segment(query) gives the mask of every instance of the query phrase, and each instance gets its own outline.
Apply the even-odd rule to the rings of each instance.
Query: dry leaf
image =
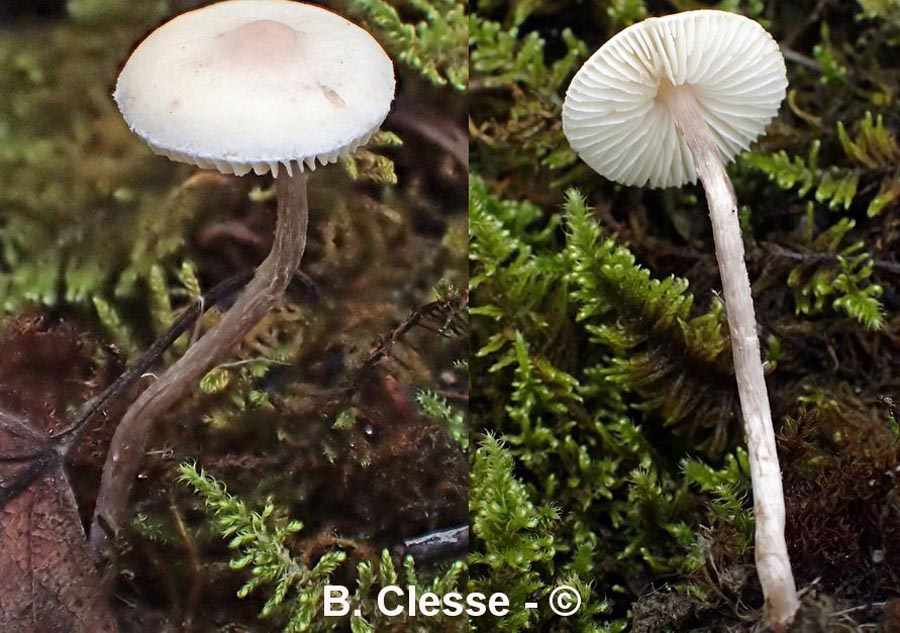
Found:
[[[67,632],[103,633],[117,630],[115,620],[100,587],[72,490],[64,471],[62,454],[55,449],[56,441],[47,433],[36,429],[26,419],[0,410],[0,632],[37,633]]]
[[[90,380],[106,382],[106,378],[96,376],[91,346],[72,327],[60,322],[50,326],[39,315],[9,320],[0,334],[0,444],[0,630],[4,633],[103,633],[117,629],[92,561],[73,491],[63,469],[63,451],[53,436],[64,424],[59,418],[69,403],[83,399],[90,391]]]

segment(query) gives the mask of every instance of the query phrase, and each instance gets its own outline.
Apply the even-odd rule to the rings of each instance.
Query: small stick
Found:
[[[72,436],[66,443],[71,444],[79,437],[84,428],[125,392],[132,387],[157,363],[168,348],[197,321],[204,312],[241,290],[252,277],[252,272],[239,274],[220,283],[197,301],[191,304],[153,344],[138,359],[133,365],[124,372],[98,396],[85,403],[78,411],[71,425],[64,430],[52,435],[56,439]]]
[[[199,554],[196,543],[189,531],[177,503],[171,497],[169,510],[175,522],[177,532],[181,536],[188,558],[191,580],[190,588],[186,600],[186,605],[184,610],[183,625],[184,630],[188,632],[194,630],[197,608],[201,591],[204,583],[204,576]]]
[[[58,463],[58,459],[66,455],[87,427],[114,402],[132,388],[149,369],[160,360],[162,355],[192,324],[206,310],[226,299],[245,286],[253,274],[247,273],[237,275],[217,285],[205,295],[204,300],[192,304],[172,324],[139,358],[99,395],[89,400],[79,408],[72,422],[67,428],[45,437],[37,433],[21,419],[4,417],[0,422],[9,431],[21,437],[27,435],[31,440],[44,442],[51,440],[50,445],[28,454],[0,456],[0,462],[30,462],[16,477],[0,486],[0,509],[24,491],[50,467]]]
[[[432,560],[466,555],[469,545],[469,525],[465,525],[434,531],[421,536],[405,540],[398,548],[400,556],[410,555],[418,561]]]

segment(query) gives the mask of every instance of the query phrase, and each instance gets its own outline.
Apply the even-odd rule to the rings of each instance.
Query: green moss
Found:
[[[351,5],[363,14],[378,28],[388,50],[400,60],[438,86],[448,85],[459,91],[465,90],[468,83],[468,62],[466,45],[467,29],[467,4],[458,0],[409,0],[394,4],[381,0],[351,0]],[[397,9],[415,14],[419,18],[419,22],[405,22]]]
[[[259,617],[276,621],[285,633],[325,632],[343,629],[348,621],[353,632],[421,630],[461,630],[460,622],[439,616],[424,626],[415,627],[415,618],[389,618],[379,612],[375,600],[379,588],[389,584],[396,585],[402,581],[388,550],[383,550],[378,565],[363,560],[356,565],[356,590],[348,597],[351,607],[349,617],[323,617],[325,586],[337,583],[334,578],[340,568],[348,566],[348,555],[337,539],[333,547],[318,553],[314,564],[305,562],[299,553],[291,552],[291,541],[303,528],[302,522],[286,519],[270,498],[261,511],[250,511],[243,501],[228,493],[222,483],[189,463],[180,466],[181,480],[200,495],[221,537],[228,540],[228,548],[235,551],[230,563],[230,569],[243,573],[246,580],[236,593],[240,599],[262,592],[268,597],[260,609]],[[407,557],[404,563],[403,586],[415,586],[418,592],[430,591],[442,596],[449,591],[456,591],[465,567],[461,562],[452,565],[441,575],[435,576],[428,585],[420,580],[411,557]],[[344,548],[353,545],[352,541],[344,541]]]

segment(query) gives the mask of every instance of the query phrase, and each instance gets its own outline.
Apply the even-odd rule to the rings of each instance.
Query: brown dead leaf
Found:
[[[94,565],[73,491],[64,469],[66,457],[93,423],[99,423],[121,397],[129,392],[144,374],[204,310],[240,290],[251,275],[238,275],[209,290],[204,301],[191,305],[135,363],[110,383],[109,366],[98,371],[92,351],[97,347],[65,323],[48,324],[41,316],[22,316],[7,323],[0,332],[0,520],[0,633],[108,633],[118,629]],[[66,406],[90,396],[107,383],[107,388],[82,404],[66,426]]]
[[[0,410],[0,631],[15,633],[103,633],[117,631],[116,623],[99,583],[73,493],[63,468],[63,450],[57,450],[58,441],[47,433],[36,429],[25,418]]]

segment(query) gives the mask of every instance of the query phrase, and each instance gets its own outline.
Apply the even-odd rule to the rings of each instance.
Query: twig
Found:
[[[764,243],[762,246],[774,254],[781,257],[806,263],[827,262],[838,262],[838,254],[801,251],[792,250],[775,243]],[[879,268],[894,273],[900,273],[900,263],[883,260],[872,260],[872,267]]]
[[[834,615],[838,616],[847,615],[855,612],[873,610],[883,609],[887,602],[883,601],[881,602],[876,602],[869,604],[859,605],[859,606],[847,608],[843,610],[835,612]]]
[[[198,301],[189,306],[163,334],[127,369],[99,395],[89,400],[79,408],[70,425],[61,431],[50,435],[51,445],[29,454],[0,456],[0,461],[29,461],[28,465],[18,473],[16,477],[0,486],[0,510],[20,494],[70,451],[84,431],[98,416],[106,414],[106,410],[136,384],[180,336],[191,328],[192,324],[207,310],[224,301],[244,287],[253,273],[239,274],[224,281],[212,289]],[[298,278],[310,294],[315,295],[314,286],[308,277],[298,273]],[[27,425],[17,424],[19,435],[23,430],[30,434],[34,433]],[[4,426],[9,430],[10,425],[4,419]]]
[[[469,547],[469,525],[464,525],[432,532],[421,536],[405,540],[402,544],[395,549],[400,556],[410,555],[417,561],[426,561],[461,556],[465,555]]]
[[[243,273],[220,283],[199,300],[191,304],[131,367],[124,372],[98,396],[88,401],[78,410],[75,419],[69,427],[53,436],[58,439],[71,435],[66,444],[70,446],[80,435],[84,428],[100,414],[104,414],[108,406],[139,381],[160,359],[165,351],[184,333],[188,330],[199,316],[222,300],[241,290],[252,277],[252,273]]]
[[[782,43],[780,46],[782,54],[786,60],[811,69],[818,73],[822,73],[822,67],[820,63],[815,60],[792,49],[786,44]]]
[[[252,358],[219,364],[213,369],[222,369],[235,368],[257,363],[273,365],[287,366],[291,366],[291,363],[261,357],[259,358]]]
[[[38,454],[9,482],[0,482],[0,511],[8,504],[51,468],[58,465],[60,457],[51,447]]]
[[[183,620],[183,627],[187,632],[195,629],[195,618],[201,590],[204,582],[202,568],[196,542],[190,534],[175,500],[171,498],[170,508],[178,533],[181,537],[187,554],[190,568],[191,583],[187,598]]]
[[[449,400],[461,402],[469,402],[469,396],[467,392],[460,392],[444,390],[437,390],[433,392],[437,395]]]
[[[413,311],[407,319],[378,342],[363,363],[363,367],[372,367],[391,354],[392,346],[397,343],[415,326],[443,335],[459,335],[465,332],[468,327],[464,317],[465,310],[468,306],[468,291],[464,290],[449,298],[429,303]]]
[[[27,456],[14,456],[11,460],[22,461],[26,457],[30,462],[11,482],[5,482],[0,490],[0,509],[25,490],[68,452],[92,421],[105,412],[108,407],[137,383],[150,367],[160,360],[163,354],[192,324],[204,311],[243,287],[250,278],[250,274],[242,274],[225,281],[214,288],[205,296],[205,300],[194,303],[182,313],[163,335],[158,338],[145,353],[98,396],[89,400],[79,408],[72,423],[66,428],[50,436],[50,445]],[[25,425],[26,430],[33,432]]]

